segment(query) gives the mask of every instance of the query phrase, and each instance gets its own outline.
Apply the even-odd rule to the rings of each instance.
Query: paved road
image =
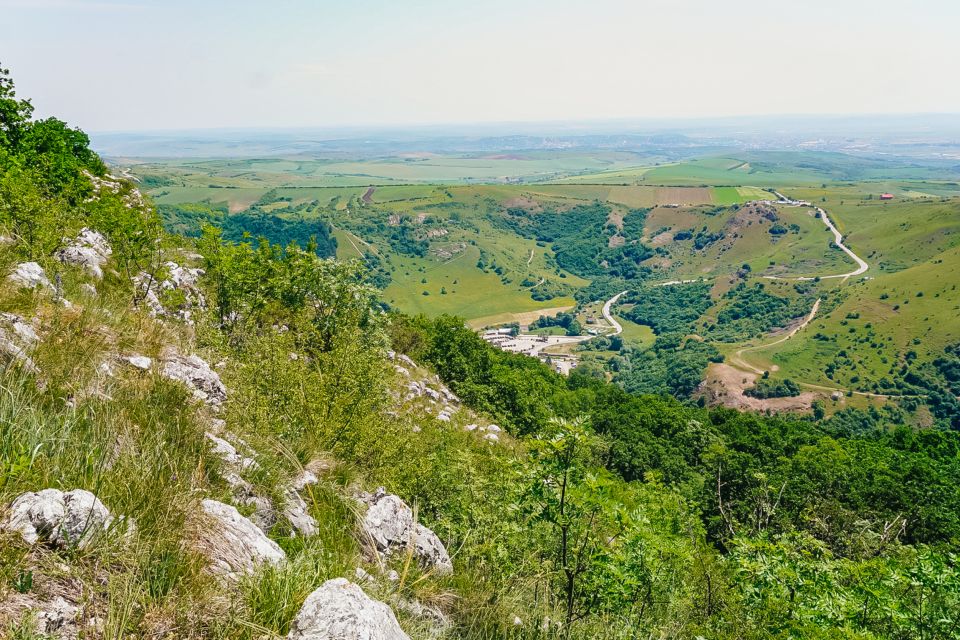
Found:
[[[811,207],[818,213],[820,218],[832,233],[834,237],[834,243],[853,260],[857,263],[858,268],[850,272],[841,274],[819,276],[820,279],[841,279],[845,280],[853,276],[859,275],[867,271],[869,267],[868,263],[856,254],[847,246],[843,242],[843,236],[836,227],[826,211],[822,208],[805,201],[791,199],[777,191],[772,191],[779,199],[778,204],[783,204],[791,206]],[[816,277],[797,277],[796,280],[805,281],[811,281]],[[775,276],[764,276],[769,279],[789,279]]]
[[[622,333],[623,329],[622,325],[615,319],[611,313],[611,306],[616,303],[622,295],[628,292],[624,291],[619,293],[607,300],[602,309],[602,315],[610,324],[614,329],[614,333],[605,335],[618,335]]]
[[[859,275],[867,271],[869,267],[868,263],[857,255],[848,247],[843,242],[843,237],[831,220],[825,210],[820,207],[814,207],[827,227],[830,229],[834,236],[834,243],[858,264],[858,269],[845,274],[821,276],[821,279],[834,278],[841,278],[845,280],[850,277]],[[811,278],[800,278],[810,280]]]

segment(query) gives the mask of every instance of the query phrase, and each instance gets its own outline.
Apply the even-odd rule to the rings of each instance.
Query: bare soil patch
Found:
[[[807,390],[798,396],[762,399],[748,396],[743,392],[754,386],[758,374],[742,371],[724,363],[713,363],[708,367],[705,380],[701,386],[701,391],[705,396],[709,405],[764,412],[788,412],[809,411],[814,400],[820,395]]]

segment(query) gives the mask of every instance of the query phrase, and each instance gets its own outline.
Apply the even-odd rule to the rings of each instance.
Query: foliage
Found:
[[[632,322],[651,326],[656,334],[677,333],[685,334],[691,332],[693,325],[712,304],[710,293],[710,285],[706,283],[683,283],[668,286],[652,287],[641,287],[630,291],[620,300],[621,304],[633,304],[632,308],[622,314]]]
[[[755,386],[745,391],[746,395],[753,397],[764,399],[768,398],[791,397],[800,395],[801,389],[799,385],[791,379],[773,380],[766,378],[762,378],[756,382]]]

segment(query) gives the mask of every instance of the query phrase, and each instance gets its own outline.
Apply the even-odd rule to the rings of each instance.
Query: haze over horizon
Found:
[[[185,0],[0,0],[4,15],[2,64],[15,75],[21,95],[30,96],[40,116],[55,115],[89,131],[152,131],[221,128],[318,128],[721,117],[759,115],[960,113],[960,86],[949,81],[960,47],[952,32],[960,20],[960,7],[946,0],[920,0],[909,8],[893,0],[833,2],[818,0],[803,5],[774,6],[755,0],[715,3],[702,0],[636,2],[597,0],[588,6],[574,0],[467,3],[360,1],[347,5],[290,0],[272,3],[211,1],[197,7]]]

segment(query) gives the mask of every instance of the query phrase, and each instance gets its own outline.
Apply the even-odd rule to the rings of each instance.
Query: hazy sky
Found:
[[[31,97],[40,115],[53,114],[91,131],[142,130],[211,127],[312,126],[706,116],[757,114],[959,112],[960,4],[957,0],[515,0],[342,0],[0,0],[0,63],[12,70],[21,95]]]

